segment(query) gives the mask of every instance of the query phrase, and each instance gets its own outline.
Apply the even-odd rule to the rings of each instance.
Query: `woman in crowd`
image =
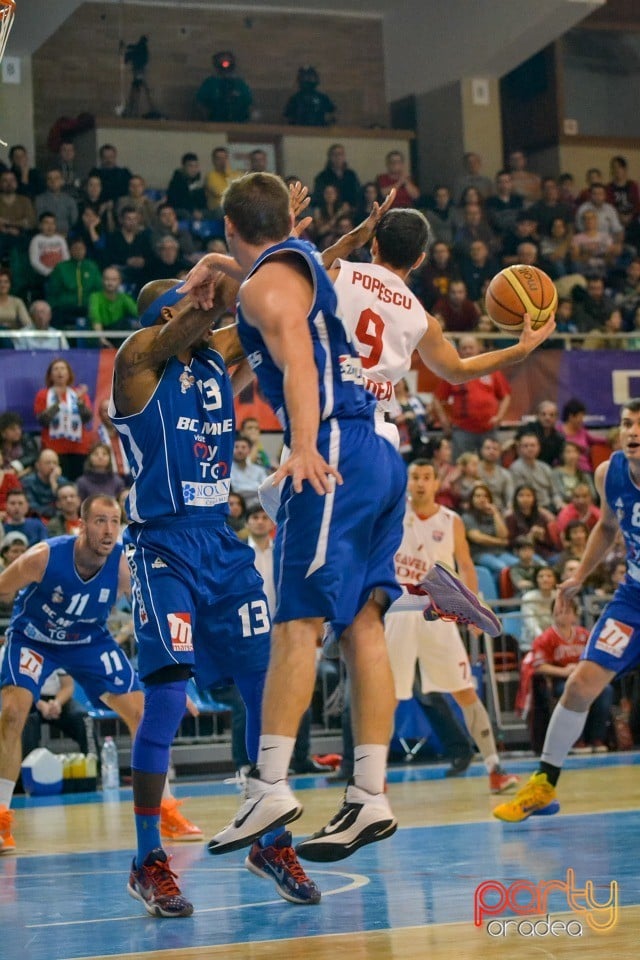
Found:
[[[599,438],[589,432],[584,425],[586,406],[582,401],[576,398],[571,398],[563,407],[561,415],[562,422],[557,429],[564,435],[565,439],[570,441],[578,447],[580,452],[577,468],[589,474],[594,473],[590,457],[590,447],[600,442]]]
[[[0,332],[28,329],[32,326],[30,317],[24,302],[19,298],[11,295],[11,274],[8,269],[0,268]],[[0,349],[9,349],[13,348],[12,338],[3,336],[0,339]]]
[[[523,595],[521,604],[522,622],[522,627],[520,635],[520,645],[523,650],[531,649],[534,639],[553,624],[553,609],[556,597],[557,575],[553,568],[546,566],[539,569],[536,576],[536,588],[527,592]]]
[[[125,481],[118,473],[113,470],[111,454],[111,450],[107,444],[98,441],[93,447],[86,459],[83,474],[78,478],[77,486],[81,501],[92,495],[101,494],[117,498],[125,487]]]
[[[517,563],[517,557],[508,550],[509,540],[507,527],[504,520],[495,504],[490,490],[485,483],[476,483],[471,493],[469,507],[462,517],[474,564],[488,568],[494,577],[497,588],[500,573],[503,568]]]
[[[34,412],[43,429],[41,437],[42,448],[54,450],[58,454],[62,473],[68,479],[74,481],[82,474],[86,457],[91,447],[91,436],[88,425],[93,416],[86,385],[74,386],[75,380],[74,372],[68,361],[59,357],[50,363],[45,375],[45,387],[37,392],[34,401]]]
[[[561,465],[552,468],[555,490],[563,499],[565,503],[569,503],[575,487],[581,483],[587,484],[595,498],[595,491],[591,473],[581,470],[578,465],[580,458],[580,448],[572,441],[566,441],[561,454]]]
[[[523,536],[529,536],[533,542],[535,551],[535,562],[543,564],[548,563],[559,551],[560,545],[553,533],[553,514],[546,509],[538,506],[536,491],[530,486],[523,484],[516,488],[513,499],[512,508],[505,517],[505,521],[508,532],[510,549],[512,548],[517,538]]]

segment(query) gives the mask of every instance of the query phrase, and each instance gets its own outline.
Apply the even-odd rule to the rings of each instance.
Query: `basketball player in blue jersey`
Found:
[[[299,854],[313,860],[340,860],[366,844],[390,836],[398,827],[384,790],[387,752],[395,703],[382,619],[385,609],[399,594],[392,559],[401,539],[406,473],[402,460],[390,444],[374,432],[374,398],[364,390],[360,361],[336,313],[336,295],[318,254],[310,245],[290,237],[293,222],[287,189],[279,178],[268,174],[250,174],[231,184],[224,197],[226,239],[231,253],[246,276],[239,293],[239,333],[245,352],[272,407],[280,416],[290,455],[273,477],[275,485],[284,479],[274,552],[277,598],[257,766],[247,779],[247,795],[235,819],[214,837],[208,846],[213,854],[240,848],[274,825],[297,820],[303,809],[287,783],[287,771],[300,720],[310,701],[314,685],[316,647],[327,619],[341,638],[352,682],[355,741],[354,781],[348,785],[343,806],[328,826],[296,847]],[[212,303],[204,287],[194,294],[203,308]],[[315,842],[331,835],[331,842]]]
[[[622,531],[626,547],[627,575],[593,628],[579,664],[569,678],[549,723],[538,770],[511,801],[497,806],[493,812],[498,819],[509,822],[519,822],[536,813],[551,814],[560,810],[555,789],[565,759],[571,747],[581,735],[591,704],[614,678],[640,665],[640,400],[632,400],[621,408],[620,439],[621,449],[613,453],[608,461],[599,465],[595,473],[595,482],[601,501],[601,517],[591,532],[582,559],[574,574],[560,585],[557,602],[560,610],[564,610],[613,544],[618,530]]]
[[[209,331],[232,301],[238,286],[223,279],[217,285],[215,301],[208,311],[195,308],[194,301],[181,293],[178,281],[157,281],[144,287],[137,301],[143,328],[130,336],[116,355],[110,416],[121,436],[134,480],[126,506],[131,521],[123,537],[132,577],[134,624],[139,656],[138,670],[145,687],[144,714],[132,747],[134,810],[138,843],[127,890],[154,916],[180,917],[192,914],[194,906],[182,895],[161,845],[158,826],[161,793],[169,762],[169,749],[184,712],[187,681],[193,672],[202,689],[234,680],[247,708],[248,755],[256,758],[262,695],[269,654],[270,619],[261,579],[255,568],[253,550],[227,526],[229,478],[235,432],[232,383],[224,360],[233,358],[237,337],[234,330]],[[320,890],[304,873],[293,851],[290,835],[270,823],[259,834],[278,828],[274,833],[261,838],[262,848],[251,848],[249,868],[275,880],[279,894],[295,903],[318,903]],[[242,387],[248,366],[235,370],[235,384]]]
[[[78,680],[91,700],[98,706],[102,700],[122,718],[133,735],[140,719],[143,703],[139,685],[133,668],[106,628],[106,621],[119,594],[128,593],[130,588],[129,571],[118,540],[120,528],[120,509],[116,499],[97,494],[86,499],[81,508],[82,528],[78,536],[59,536],[34,545],[0,574],[0,601],[11,602],[15,598],[0,677],[0,853],[14,851],[16,844],[11,832],[12,813],[9,809],[22,758],[21,734],[33,702],[37,701],[44,682],[55,670],[62,668]]]

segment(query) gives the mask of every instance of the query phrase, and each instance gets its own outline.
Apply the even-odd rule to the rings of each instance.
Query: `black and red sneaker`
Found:
[[[134,858],[127,888],[129,894],[143,903],[147,911],[151,916],[168,918],[192,916],[193,906],[182,894],[176,883],[177,875],[170,869],[168,856],[161,848],[156,848],[149,853],[140,867],[136,867]]]

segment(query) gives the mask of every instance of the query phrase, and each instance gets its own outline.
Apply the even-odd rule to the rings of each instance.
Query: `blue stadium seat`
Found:
[[[477,573],[479,590],[485,601],[490,603],[498,598],[498,591],[492,574],[486,567],[476,566],[475,568]]]

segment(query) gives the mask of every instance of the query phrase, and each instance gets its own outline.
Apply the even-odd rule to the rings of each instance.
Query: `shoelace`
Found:
[[[309,883],[310,881],[297,857],[296,853],[292,847],[285,847],[279,851],[279,858],[283,861],[289,872],[293,877],[295,881],[299,884]]]
[[[0,831],[10,830],[14,817],[13,811],[7,810],[0,813]]]
[[[158,860],[150,866],[144,868],[150,875],[156,890],[163,896],[181,896],[181,892],[175,881],[178,875],[171,870],[168,861],[164,861]]]
[[[443,622],[456,622],[473,625],[473,621],[469,618],[462,615],[450,614],[444,611],[431,599],[431,608]]]

